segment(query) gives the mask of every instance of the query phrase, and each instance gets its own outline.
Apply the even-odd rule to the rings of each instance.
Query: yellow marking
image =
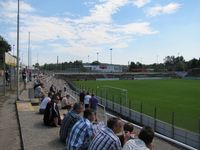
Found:
[[[24,102],[18,102],[17,105],[17,109],[20,111],[34,111],[34,109],[32,105],[30,104],[32,103],[26,102],[22,103]]]

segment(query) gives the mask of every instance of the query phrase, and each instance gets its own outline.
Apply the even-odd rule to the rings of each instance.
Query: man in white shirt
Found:
[[[40,104],[39,114],[40,112],[40,114],[44,114],[45,108],[46,110],[47,103],[51,101],[51,95],[52,97],[51,93],[48,93],[48,96],[44,98]]]
[[[85,109],[88,108],[89,108],[89,100],[90,102],[91,95],[89,95],[89,92],[87,92],[84,98],[84,101]]]
[[[154,136],[154,132],[152,128],[147,126],[145,127],[143,127],[140,132],[138,136],[138,138],[128,140],[123,147],[123,149],[121,150],[151,150],[152,148],[152,143]]]

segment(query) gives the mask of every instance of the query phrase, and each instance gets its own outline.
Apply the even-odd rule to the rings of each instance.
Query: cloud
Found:
[[[148,15],[146,16],[155,16],[163,14],[171,14],[175,12],[179,9],[181,5],[178,3],[169,3],[168,5],[164,6],[156,6],[151,8],[147,10],[146,14]]]
[[[101,0],[100,3],[96,4],[93,8],[89,10],[90,14],[81,18],[82,17],[77,17],[73,19],[68,17],[63,17],[41,16],[37,14],[37,10],[27,3],[23,2],[21,3],[20,22],[20,47],[27,48],[28,31],[31,33],[31,43],[35,50],[45,50],[44,46],[48,47],[48,52],[58,51],[56,52],[66,53],[79,56],[84,55],[98,49],[102,49],[102,47],[108,47],[119,48],[123,49],[128,47],[129,42],[134,39],[138,36],[149,35],[159,33],[151,28],[151,24],[147,22],[131,22],[127,24],[121,25],[115,24],[112,19],[112,15],[118,12],[120,9],[122,7],[129,4],[133,4],[134,6],[141,7],[151,1],[149,0]],[[13,1],[0,2],[0,5],[4,8],[0,12],[0,16],[6,20],[9,20],[10,24],[16,23],[16,11],[17,3]],[[16,31],[12,30],[8,32],[8,37],[15,39],[16,37]]]
[[[17,7],[18,9],[17,1],[11,0],[7,0],[9,1],[4,2],[6,1],[1,1],[0,3],[1,11],[0,9],[1,18],[3,18],[3,17],[7,19],[15,19],[16,21]],[[26,14],[24,13],[30,13],[35,11],[35,9],[28,4],[22,1],[20,3],[20,13]]]
[[[141,7],[142,7],[151,1],[149,0],[132,0],[133,5],[135,5],[140,8]]]

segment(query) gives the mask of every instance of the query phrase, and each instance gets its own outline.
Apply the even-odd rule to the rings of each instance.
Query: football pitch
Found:
[[[124,104],[128,107],[130,107],[134,110],[140,112],[141,108],[141,102],[143,107],[143,113],[144,113],[153,117],[155,108],[156,106],[157,114],[157,119],[170,123],[172,122],[172,111],[175,115],[175,126],[186,129],[195,132],[199,132],[200,108],[200,80],[194,80],[172,79],[166,80],[125,80],[105,81],[107,80],[101,81],[79,81],[75,82],[76,86],[83,88],[90,91],[90,92],[97,93],[97,95],[102,96],[102,91],[107,87],[114,87],[112,88],[108,88],[107,94],[107,98],[113,100],[117,97],[119,98],[120,96],[125,97],[125,93],[127,89],[128,103]],[[119,103],[119,99],[114,101]],[[117,90],[120,88],[121,90]]]

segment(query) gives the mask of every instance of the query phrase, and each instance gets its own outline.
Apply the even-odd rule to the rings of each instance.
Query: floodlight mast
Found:
[[[19,94],[20,96],[19,91],[19,86],[20,88],[19,81],[19,7],[20,3],[19,5],[19,0],[18,1],[18,6],[17,11],[18,9],[17,14],[17,100],[19,100]]]

